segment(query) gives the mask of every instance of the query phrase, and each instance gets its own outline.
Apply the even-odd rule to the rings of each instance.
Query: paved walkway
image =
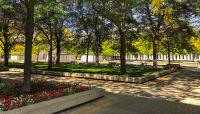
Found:
[[[104,89],[107,93],[106,97],[103,98],[91,103],[86,104],[82,106],[60,113],[61,114],[200,114],[200,72],[193,72],[185,70],[181,70],[181,71],[159,78],[153,81],[148,82],[144,84],[140,84],[122,83],[109,81],[95,80],[89,80],[77,78],[61,77],[56,77],[37,75],[33,75],[33,79],[39,79],[52,80],[62,82],[66,82],[81,83],[93,86]],[[15,79],[22,79],[22,73],[4,72],[0,72],[0,76],[3,77]]]
[[[180,103],[172,102],[167,101],[162,99],[151,99],[143,97],[136,97],[125,95],[111,94],[107,94],[107,96],[106,97],[91,103],[87,104],[81,106],[58,114],[200,114],[200,107],[196,106],[189,105]]]

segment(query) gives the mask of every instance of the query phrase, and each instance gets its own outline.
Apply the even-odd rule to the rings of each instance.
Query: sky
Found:
[[[200,17],[198,16],[193,15],[193,17],[192,15],[190,19],[191,25],[195,27],[195,29],[200,30]]]

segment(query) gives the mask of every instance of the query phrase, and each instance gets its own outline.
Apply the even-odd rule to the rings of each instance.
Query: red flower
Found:
[[[5,95],[0,95],[0,104],[2,104],[7,108],[5,109],[9,110],[20,107],[35,103],[43,101],[52,99],[58,97],[60,97],[66,95],[73,94],[75,92],[81,92],[90,89],[86,86],[81,86],[77,84],[65,84],[63,83],[59,84],[54,82],[49,82],[45,83],[40,81],[36,82],[33,82],[36,84],[41,85],[36,87],[39,89],[39,92],[31,94],[32,95],[22,95],[18,97],[11,96]],[[46,88],[45,87],[49,85],[49,84],[53,84],[55,83],[55,87],[52,88],[55,88],[51,90],[47,89],[49,91],[40,91]],[[16,84],[11,84],[10,87],[21,87],[19,86],[20,84],[18,83]],[[38,87],[39,87],[42,86],[42,89]]]

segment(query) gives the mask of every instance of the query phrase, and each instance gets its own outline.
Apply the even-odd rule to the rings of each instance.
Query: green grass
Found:
[[[100,65],[98,66],[90,64],[91,65],[81,64],[82,65],[74,64],[60,64],[58,65],[53,65],[53,69],[52,67],[51,71],[69,72],[89,73],[95,73],[108,74],[112,74],[121,75],[119,67],[112,67],[105,65]],[[140,66],[142,67],[135,67],[132,65],[128,65],[127,68],[127,72],[126,74],[132,77],[145,76],[154,72],[157,72],[163,70],[159,68],[156,69],[154,68],[147,68]],[[48,65],[43,63],[36,63],[31,66],[35,69],[42,70],[47,70]],[[14,63],[9,65],[10,68],[23,68],[23,64],[18,63]]]

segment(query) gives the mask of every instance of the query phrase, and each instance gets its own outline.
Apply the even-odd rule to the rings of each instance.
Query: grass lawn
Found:
[[[99,66],[88,64],[90,65],[82,64],[61,64],[57,65],[53,65],[53,69],[52,67],[51,71],[71,72],[86,73],[98,73],[109,74],[113,74],[120,75],[120,68],[118,67],[113,67],[105,65],[99,65]],[[160,68],[156,68],[158,69],[153,68],[137,67],[129,65],[127,67],[127,72],[126,74],[132,77],[145,76],[154,72],[157,72],[163,70]],[[35,69],[42,70],[47,70],[48,65],[43,63],[36,63],[35,65],[34,63],[32,67]],[[9,67],[12,68],[23,68],[23,64],[17,63],[13,64],[10,64]]]

